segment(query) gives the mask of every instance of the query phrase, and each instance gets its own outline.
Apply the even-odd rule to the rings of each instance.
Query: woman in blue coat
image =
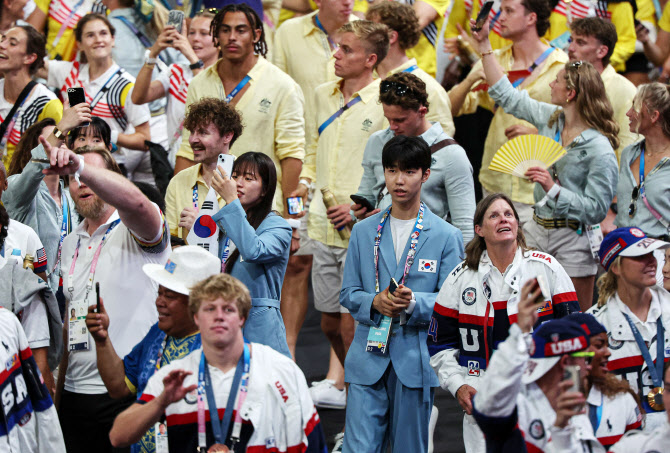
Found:
[[[243,282],[249,289],[252,299],[252,307],[244,327],[244,335],[249,341],[264,344],[290,357],[283,320],[280,311],[280,295],[289,255],[292,231],[288,223],[272,209],[277,180],[275,165],[269,157],[259,152],[248,152],[236,158],[230,179],[215,172],[212,181],[212,186],[227,204],[212,217],[224,234],[220,242],[220,254],[223,270]]]

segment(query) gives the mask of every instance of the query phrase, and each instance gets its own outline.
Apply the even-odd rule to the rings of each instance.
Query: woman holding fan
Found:
[[[536,183],[534,191],[535,202],[533,220],[524,226],[528,245],[551,254],[557,258],[572,279],[582,311],[592,306],[593,289],[597,267],[596,256],[599,244],[598,236],[599,230],[591,231],[591,225],[597,225],[603,220],[615,193],[618,173],[617,160],[613,150],[619,146],[618,132],[619,128],[613,117],[613,109],[608,99],[600,76],[590,63],[579,61],[567,63],[550,85],[552,105],[529,98],[527,92],[514,89],[494,56],[488,37],[488,23],[478,32],[473,30],[473,35],[479,46],[490,95],[505,111],[536,126],[540,134],[554,139],[566,149],[567,154],[548,169],[539,166],[528,169],[525,175],[529,180]]]

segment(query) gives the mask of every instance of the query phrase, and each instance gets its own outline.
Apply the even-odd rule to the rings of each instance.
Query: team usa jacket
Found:
[[[3,366],[0,376],[0,390],[2,409],[0,413],[0,452],[13,453],[65,453],[65,446],[57,414],[50,395],[35,361],[20,323],[14,314],[5,308],[0,307],[0,362]]]
[[[615,374],[628,381],[632,389],[637,392],[641,400],[645,414],[645,430],[655,428],[664,423],[667,417],[665,411],[656,411],[649,405],[647,396],[654,386],[647,365],[642,356],[631,329],[622,312],[624,305],[616,293],[601,307],[595,306],[588,310],[606,329],[608,333],[608,344],[611,354],[608,363],[608,369]],[[657,305],[660,309],[662,322],[665,329],[664,342],[664,360],[667,364],[670,356],[670,295],[662,288],[656,286],[651,288],[652,298],[652,306]],[[657,359],[656,334],[647,339],[641,329],[644,340],[647,342],[650,355],[654,363]],[[668,445],[670,450],[670,438]]]
[[[670,426],[667,419],[658,427],[650,432],[633,431],[627,434],[615,445],[610,449],[611,453],[662,453],[668,451],[670,444]]]
[[[493,352],[494,314],[496,310],[506,309],[509,325],[515,325],[518,311],[517,307],[522,285],[529,279],[542,276],[547,284],[550,297],[539,310],[539,322],[562,317],[579,310],[574,287],[566,272],[554,257],[546,253],[534,251],[524,251],[518,248],[513,262],[503,276],[505,288],[500,288],[490,283],[493,266],[486,251],[482,254],[477,272],[467,268],[464,261],[452,271],[441,288],[436,301],[428,335],[428,347],[431,357],[430,363],[438,375],[440,385],[454,395],[461,386],[466,384],[478,389]],[[507,331],[495,335],[506,337]]]

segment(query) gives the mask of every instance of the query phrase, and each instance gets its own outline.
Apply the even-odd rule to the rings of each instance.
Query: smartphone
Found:
[[[375,208],[370,202],[369,200],[362,196],[353,194],[355,195],[350,196],[351,200],[365,208],[366,208],[368,212],[372,212]]]
[[[168,17],[167,26],[173,26],[178,33],[182,33],[182,27],[184,19],[184,12],[177,10],[170,10]],[[168,43],[172,45],[172,40],[169,40]]]
[[[494,3],[493,1],[487,1],[482,7],[476,19],[475,26],[471,29],[477,32],[481,30],[486,22]]]
[[[391,278],[391,280],[389,284],[389,289],[388,287],[389,294],[394,294],[398,287],[399,286],[395,278]]]
[[[96,282],[95,286],[96,294],[96,313],[100,313],[101,312],[100,297],[100,287],[99,282]]]
[[[218,158],[217,167],[221,166],[226,175],[222,174],[222,176],[226,177],[231,178],[232,174],[233,166],[235,160],[235,156],[230,154],[219,154]]]
[[[84,88],[80,87],[67,88],[68,101],[71,108],[79,104],[87,102],[86,100]],[[88,122],[80,124],[80,127],[87,127],[91,124]]]
[[[645,30],[649,31],[646,26],[641,23],[638,19],[634,19],[634,26],[636,29],[639,25],[643,25],[642,26]]]
[[[302,197],[287,197],[288,215],[295,215],[300,213],[304,210],[303,201]]]
[[[564,369],[564,373],[563,380],[568,380],[572,381],[572,385],[565,391],[576,392],[581,392],[583,395],[585,391],[582,380],[580,376],[580,366],[576,365],[566,365]]]

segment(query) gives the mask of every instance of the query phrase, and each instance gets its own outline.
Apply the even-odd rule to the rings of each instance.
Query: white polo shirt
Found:
[[[142,272],[142,266],[147,263],[165,264],[171,251],[167,223],[163,218],[162,229],[149,241],[137,237],[122,222],[110,231],[101,250],[94,277],[93,289],[88,296],[88,306],[96,303],[94,284],[99,281],[101,297],[110,320],[109,337],[118,356],[122,358],[142,339],[157,320],[155,302],[158,286]],[[70,301],[85,298],[86,284],[95,253],[107,229],[119,216],[116,210],[105,224],[101,225],[90,237],[86,230],[86,221],[82,222],[62,243],[62,269],[65,297]],[[64,390],[83,394],[101,394],[107,391],[97,369],[95,343],[89,332],[89,350],[70,352]],[[71,267],[78,240],[81,241],[77,260],[73,272]],[[68,277],[71,271],[73,276],[74,290],[72,295],[68,289]]]

